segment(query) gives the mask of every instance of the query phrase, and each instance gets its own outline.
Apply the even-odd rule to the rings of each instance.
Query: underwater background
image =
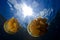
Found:
[[[59,40],[60,38],[60,6],[59,3],[60,5],[60,0],[0,0],[0,40]],[[48,30],[48,31],[44,36],[36,38],[30,36],[27,31],[26,28],[29,22],[35,18],[39,17],[40,16],[43,18],[47,18],[47,23],[49,23]],[[21,24],[23,28],[20,30],[18,31],[20,32],[15,33],[17,34],[11,35],[6,33],[3,28],[4,22],[13,17],[14,17],[17,19],[18,19],[19,23]],[[32,10],[33,15],[26,15],[24,14],[21,6],[25,7],[24,6],[25,3],[25,6],[30,6],[31,7],[33,11]],[[29,14],[29,11],[28,12]]]

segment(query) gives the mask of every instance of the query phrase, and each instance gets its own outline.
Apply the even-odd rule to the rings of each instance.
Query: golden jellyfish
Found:
[[[28,23],[27,29],[28,33],[32,36],[34,37],[38,37],[46,33],[47,31],[48,24],[46,23],[47,19],[46,18],[42,18],[40,17],[38,18],[37,18],[31,21],[29,25]]]
[[[12,18],[5,22],[4,24],[4,28],[5,32],[10,33],[8,34],[13,34],[17,32],[19,29],[20,27],[21,29],[21,27],[18,22],[17,19],[16,20],[13,16]]]

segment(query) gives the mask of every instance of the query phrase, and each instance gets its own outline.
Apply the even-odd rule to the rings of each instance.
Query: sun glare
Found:
[[[22,12],[24,16],[24,17],[29,16],[31,16],[33,13],[33,11],[31,7],[26,5],[27,4],[23,4],[22,7]]]

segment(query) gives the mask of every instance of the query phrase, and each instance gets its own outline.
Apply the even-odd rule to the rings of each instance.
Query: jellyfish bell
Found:
[[[47,32],[47,28],[48,24],[46,23],[47,19],[39,17],[40,18],[37,18],[33,20],[28,24],[27,29],[28,33],[32,36],[34,37],[38,37],[43,35]]]
[[[15,34],[17,31],[18,33],[18,31],[21,27],[18,22],[17,19],[16,19],[13,17],[4,23],[4,29],[6,33],[11,34]]]

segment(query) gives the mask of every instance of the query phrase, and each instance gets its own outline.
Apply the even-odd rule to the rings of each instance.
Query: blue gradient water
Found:
[[[8,1],[8,0],[3,0],[4,1],[0,0],[0,14],[3,15],[8,20],[13,17],[17,18],[20,23],[22,25],[22,27],[26,28],[28,24],[30,21],[33,20],[34,18],[36,18],[42,14],[39,14],[40,11],[43,11],[44,9],[47,9],[47,11],[50,10],[49,12],[47,12],[46,14],[43,15],[43,18],[48,18],[47,22],[50,23],[53,20],[56,14],[56,11],[59,9],[60,6],[59,7],[57,7],[58,6],[58,3],[57,3],[58,1],[55,0],[27,0],[27,1],[26,0],[22,1],[22,0],[16,0],[18,4],[21,4],[22,2],[25,2],[27,5],[32,5],[32,7],[34,11],[36,13],[33,15],[37,17],[28,16],[26,18],[23,18],[23,15],[21,14],[21,12],[19,13],[20,16],[17,16],[15,15],[18,12],[17,9],[14,7],[14,4],[11,3],[11,2]],[[38,3],[39,6],[36,7],[34,8],[32,4],[34,1]],[[11,10],[11,8],[8,3],[9,2],[11,5],[12,6],[13,10]],[[51,8],[53,11],[51,11]],[[45,10],[46,11],[46,10]],[[51,11],[51,12],[50,11]],[[24,20],[23,20],[24,19]]]

